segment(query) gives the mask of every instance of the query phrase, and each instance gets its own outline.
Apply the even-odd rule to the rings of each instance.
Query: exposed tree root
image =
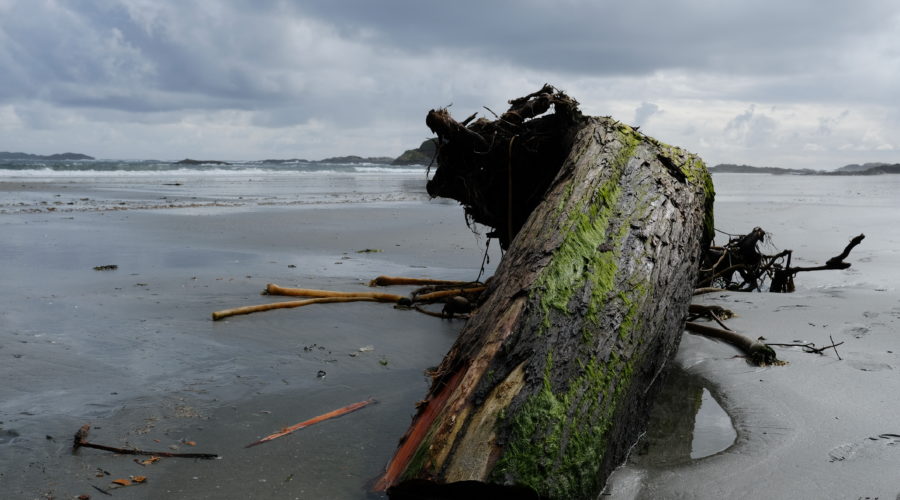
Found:
[[[800,272],[848,269],[852,264],[843,261],[849,256],[850,251],[864,239],[864,235],[860,234],[852,239],[841,254],[830,259],[823,266],[803,267],[791,267],[792,250],[784,250],[773,255],[764,254],[759,249],[759,244],[768,237],[765,231],[757,226],[749,234],[733,236],[724,247],[711,246],[704,256],[697,285],[699,287],[695,294],[706,293],[711,289],[726,289],[732,291],[748,291],[761,290],[765,281],[770,281],[769,291],[782,293],[793,292],[795,288],[793,280],[795,275]]]

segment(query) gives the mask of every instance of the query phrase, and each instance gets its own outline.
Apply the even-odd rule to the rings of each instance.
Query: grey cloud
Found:
[[[819,125],[815,133],[819,136],[829,136],[832,134],[834,127],[840,124],[841,121],[849,115],[849,110],[845,110],[837,116],[827,117],[819,117]]]
[[[82,0],[60,1],[0,0],[0,110],[21,109],[23,127],[9,117],[7,142],[27,135],[30,127],[52,127],[55,111],[86,127],[113,127],[126,122],[177,129],[184,116],[233,117],[233,127],[245,126],[256,138],[288,133],[288,127],[312,123],[323,137],[337,137],[349,129],[368,130],[371,148],[383,146],[387,120],[413,144],[428,133],[421,124],[427,108],[454,103],[451,111],[463,117],[488,105],[500,113],[510,97],[530,92],[546,81],[572,91],[592,111],[603,114],[611,110],[660,131],[674,131],[685,140],[703,134],[707,144],[750,145],[777,140],[798,127],[807,135],[815,133],[816,120],[793,120],[783,113],[766,115],[745,103],[778,104],[784,109],[802,101],[823,119],[819,132],[841,135],[836,119],[843,108],[860,117],[860,104],[884,110],[879,127],[894,130],[900,121],[895,101],[900,82],[900,4],[886,0],[855,2],[824,0],[736,2],[645,2],[500,0],[487,2],[427,2],[408,0],[248,0],[175,2],[171,0]],[[722,108],[735,118],[723,129],[720,120]],[[695,130],[678,122],[693,120]]]
[[[757,114],[755,110],[755,106],[752,106],[743,113],[733,118],[725,127],[725,136],[743,146],[750,147],[755,147],[771,145],[773,134],[777,126],[775,120],[763,114]]]
[[[659,111],[659,106],[655,104],[646,102],[642,102],[642,103],[635,111],[634,125],[641,126],[645,124],[648,119]]]
[[[815,59],[838,53],[848,37],[859,37],[861,26],[875,31],[888,25],[897,9],[890,1],[860,2],[801,0],[793,2],[766,0],[751,3],[667,2],[571,2],[506,1],[480,2],[477,6],[458,2],[382,1],[354,0],[338,2],[305,2],[296,11],[336,24],[347,38],[365,34],[409,51],[469,50],[474,56],[493,57],[531,68],[599,75],[638,74],[669,68],[703,69],[722,68],[741,73],[796,72]]]

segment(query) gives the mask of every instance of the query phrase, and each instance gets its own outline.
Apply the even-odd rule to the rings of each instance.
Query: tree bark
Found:
[[[694,155],[659,142],[611,118],[579,117],[570,128],[568,152],[535,208],[510,227],[508,249],[479,306],[433,376],[433,385],[375,489],[387,489],[392,498],[428,498],[440,484],[489,484],[531,488],[541,498],[594,498],[602,489],[609,473],[621,462],[644,428],[660,374],[677,349],[697,275],[702,248],[712,240],[712,184],[703,162]],[[415,494],[425,479],[430,481],[429,493]],[[517,176],[519,164],[509,164],[513,177]],[[444,137],[442,148],[453,147],[454,142]],[[494,147],[513,149],[512,140]],[[474,143],[470,134],[464,135],[468,147]],[[522,108],[523,102],[515,100],[513,108]]]

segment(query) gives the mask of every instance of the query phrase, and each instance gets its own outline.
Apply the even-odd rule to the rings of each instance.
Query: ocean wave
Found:
[[[185,168],[163,169],[77,169],[59,170],[47,167],[43,168],[17,169],[0,169],[0,180],[13,178],[44,179],[75,178],[139,178],[162,177],[242,177],[252,176],[265,177],[280,176],[293,177],[318,176],[400,175],[405,176],[423,175],[424,169],[388,167],[372,167],[352,166],[348,168],[323,168],[301,169],[269,168],[248,167],[240,168]]]

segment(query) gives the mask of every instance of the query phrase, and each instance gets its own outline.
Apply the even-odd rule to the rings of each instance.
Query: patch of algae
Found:
[[[608,179],[594,193],[586,211],[574,210],[563,225],[565,235],[562,243],[535,283],[533,294],[538,294],[543,319],[542,324],[544,330],[550,326],[550,310],[555,309],[567,315],[569,303],[573,295],[587,279],[591,281],[591,299],[587,316],[589,320],[596,322],[596,313],[602,305],[602,300],[613,287],[617,269],[618,247],[628,228],[624,228],[616,235],[612,235],[616,246],[604,246],[610,239],[610,222],[615,214],[617,203],[622,191],[620,181],[626,165],[640,141],[633,129],[621,127],[617,131],[622,147],[609,166],[611,173]]]
[[[516,413],[511,423],[512,433],[505,452],[492,471],[493,481],[527,485],[546,498],[590,498],[600,487],[600,469],[603,459],[606,437],[613,423],[613,418],[632,376],[635,359],[626,359],[614,353],[607,362],[592,358],[582,369],[582,375],[571,381],[565,392],[557,393],[551,387],[552,355],[548,355],[542,389],[526,401]]]

